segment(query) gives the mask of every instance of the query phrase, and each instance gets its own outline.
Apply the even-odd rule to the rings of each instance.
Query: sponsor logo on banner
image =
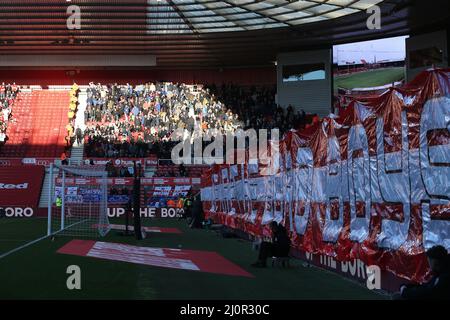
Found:
[[[22,161],[23,164],[36,164],[36,158],[23,158]]]
[[[154,196],[169,196],[170,192],[171,192],[172,188],[171,186],[155,186],[153,193]]]
[[[119,185],[125,185],[126,183],[125,179],[117,178],[116,177],[114,184]]]
[[[2,215],[0,215],[0,218],[30,218],[34,216],[34,212],[33,208],[29,207],[22,208],[20,207],[0,207],[0,211],[2,212]]]
[[[9,166],[11,165],[11,161],[10,160],[0,159],[0,166]]]
[[[76,178],[75,180],[75,184],[84,185],[88,184],[89,182],[89,180],[81,178]]]
[[[33,216],[33,210],[38,207],[40,192],[44,176],[44,167],[38,166],[27,166],[22,165],[18,166],[12,166],[4,167],[0,166],[0,206],[6,210],[5,217],[28,217]]]
[[[177,218],[181,217],[184,212],[184,210],[180,208],[171,208],[165,207],[161,208],[151,207],[140,208],[140,216],[143,218],[154,218],[158,217],[163,218]],[[113,218],[117,218],[124,217],[126,213],[125,208],[121,207],[108,207],[108,217]]]
[[[154,166],[158,165],[158,160],[156,159],[146,159],[145,164],[147,166]]]
[[[144,165],[146,161],[143,159],[133,159],[119,158],[115,159],[103,158],[93,158],[91,159],[95,165],[105,165],[109,162],[111,161],[114,166],[129,166],[133,167],[134,163]]]
[[[0,189],[27,189],[28,187],[28,183],[14,184],[9,184],[1,183],[0,181]]]
[[[51,159],[37,159],[35,164],[38,165],[48,166],[54,161]]]
[[[168,181],[169,180],[157,178],[153,178],[153,184],[166,184]]]

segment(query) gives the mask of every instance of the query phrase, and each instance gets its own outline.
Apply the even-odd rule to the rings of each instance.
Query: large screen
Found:
[[[408,36],[402,36],[398,37],[394,37],[374,40],[337,45],[333,46],[333,64],[340,66],[364,64],[371,64],[387,62],[393,62],[404,61],[406,57],[406,46],[405,41]]]
[[[335,94],[343,93],[352,95],[371,94],[383,90],[386,86],[399,85],[405,80],[406,40],[409,36],[402,36],[361,42],[350,43],[333,46],[333,62],[334,90]]]
[[[284,65],[282,71],[283,82],[307,81],[316,80],[322,80],[326,78],[325,63],[317,63],[315,64],[288,65]]]

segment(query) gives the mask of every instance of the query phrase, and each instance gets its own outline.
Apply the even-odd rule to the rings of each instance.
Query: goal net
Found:
[[[50,169],[48,211],[48,235],[63,235],[85,237],[92,237],[105,236],[110,229],[107,211],[107,173],[104,166],[55,166],[51,165]]]

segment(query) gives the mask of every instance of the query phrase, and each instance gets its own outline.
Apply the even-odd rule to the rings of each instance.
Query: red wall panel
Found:
[[[28,207],[37,208],[41,191],[41,189],[44,177],[44,166],[25,165],[23,166],[0,167],[0,207]]]

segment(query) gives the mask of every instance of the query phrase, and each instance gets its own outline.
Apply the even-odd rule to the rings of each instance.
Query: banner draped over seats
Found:
[[[429,275],[425,251],[438,243],[450,250],[450,70],[437,69],[423,72],[412,82],[401,88],[392,88],[380,95],[352,101],[346,110],[337,118],[325,118],[313,127],[301,132],[291,131],[278,143],[271,142],[271,150],[279,149],[279,170],[270,175],[261,174],[263,166],[259,164],[214,165],[205,176],[202,198],[206,214],[215,220],[253,235],[263,235],[269,232],[268,223],[273,220],[283,223],[289,232],[295,249],[331,256],[341,261],[360,259],[368,265],[376,265],[398,276],[415,281],[424,281]],[[278,161],[271,161],[272,168]]]

